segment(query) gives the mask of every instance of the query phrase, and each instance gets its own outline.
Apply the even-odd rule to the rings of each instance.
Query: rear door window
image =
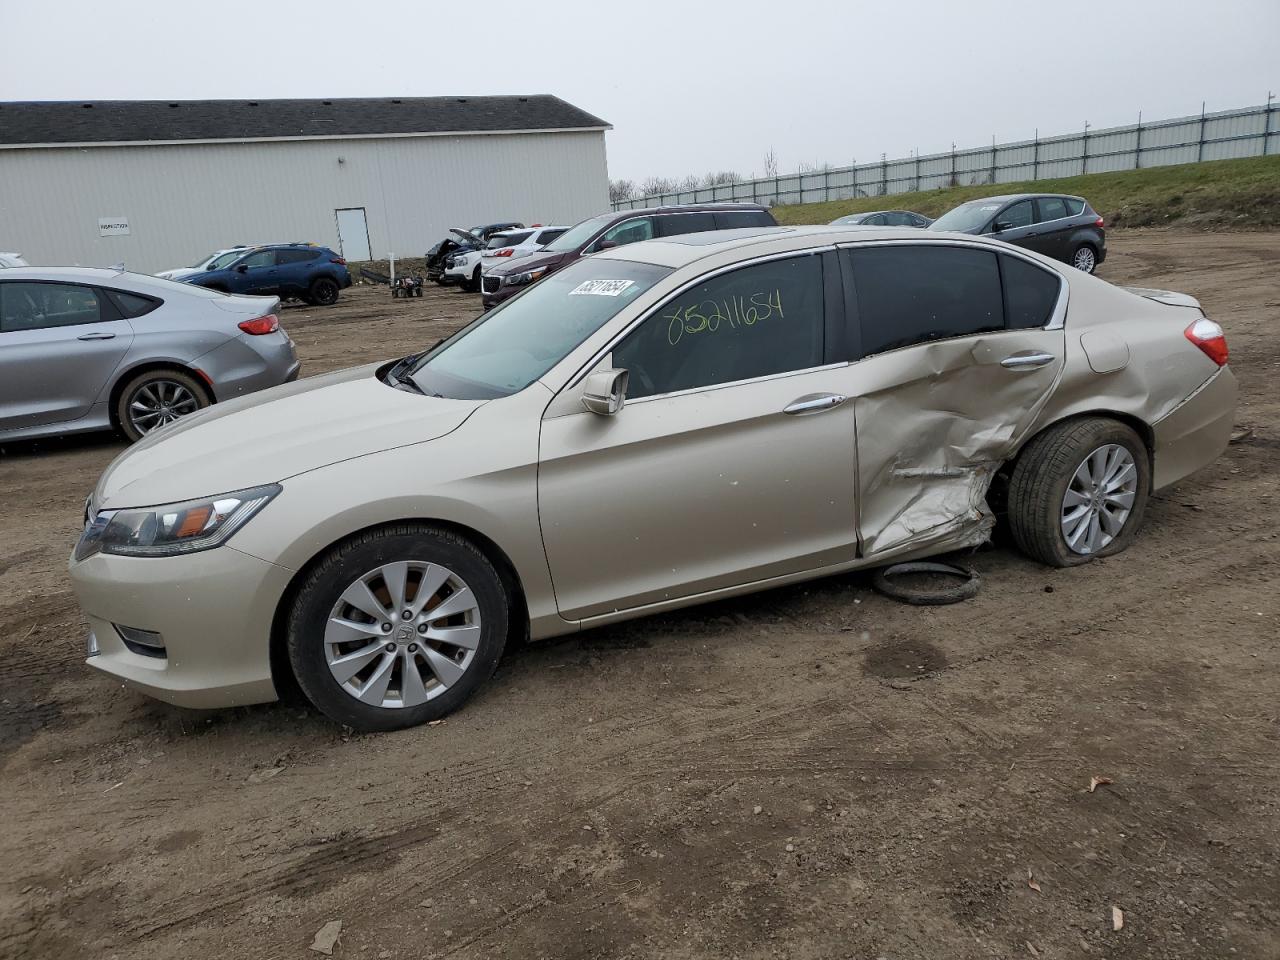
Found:
[[[718,211],[714,214],[717,229],[729,229],[776,226],[776,223],[772,215],[762,210]]]
[[[861,357],[937,340],[963,337],[1004,328],[1004,304],[999,270],[994,252],[942,245],[895,245],[842,251],[852,266]]]
[[[1061,290],[1062,278],[1019,257],[1001,254],[1000,261],[1004,290],[1007,325],[1008,329],[1031,329],[1045,326],[1051,318]]]
[[[821,256],[811,254],[750,265],[711,278],[685,291],[650,315],[613,350],[613,366],[629,370],[628,397],[637,398],[717,385],[820,366],[824,355],[824,288]]]
[[[1042,222],[1060,219],[1067,217],[1068,213],[1066,202],[1061,198],[1040,198],[1035,201],[1037,208],[1036,222]]]
[[[320,251],[316,250],[280,250],[275,253],[277,265],[281,265],[299,263],[310,261],[316,259],[320,256]]]
[[[13,332],[54,327],[89,324],[116,318],[113,312],[104,313],[103,307],[93,287],[58,283],[6,282],[0,284],[0,332]]]
[[[667,237],[697,232],[712,231],[716,229],[715,214],[708,212],[699,213],[671,214],[657,216],[658,236]]]

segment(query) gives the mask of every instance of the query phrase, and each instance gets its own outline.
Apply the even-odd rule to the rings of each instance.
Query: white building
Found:
[[[309,241],[332,247],[350,260],[421,255],[449,229],[504,220],[568,224],[609,209],[604,122],[554,96],[528,96],[313,100],[0,102],[0,249],[20,251],[31,264],[109,265],[122,262],[131,270],[150,272],[191,264],[211,250],[242,243]]]

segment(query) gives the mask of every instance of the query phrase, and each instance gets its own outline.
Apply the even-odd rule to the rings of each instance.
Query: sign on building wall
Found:
[[[123,236],[130,235],[130,227],[127,217],[102,217],[98,219],[99,236]]]

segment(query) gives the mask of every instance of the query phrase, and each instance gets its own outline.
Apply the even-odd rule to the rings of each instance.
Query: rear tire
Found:
[[[156,429],[184,416],[209,406],[212,400],[202,383],[188,373],[173,369],[158,369],[147,371],[129,380],[119,394],[114,410],[116,422],[131,444]]]
[[[400,729],[440,718],[462,705],[495,671],[508,635],[509,599],[494,565],[471,542],[450,531],[423,524],[399,524],[366,533],[332,548],[308,575],[293,603],[287,625],[286,647],[293,673],[305,695],[323,713],[336,722],[366,732]],[[448,604],[463,612],[433,619],[430,614]],[[429,582],[430,597],[420,597],[417,592]],[[451,628],[461,643],[449,640]],[[379,608],[362,612],[373,603]]]
[[[1091,244],[1083,243],[1076,247],[1071,256],[1070,264],[1085,273],[1092,274],[1097,270],[1097,251]]]
[[[1130,427],[1111,419],[1089,417],[1063,422],[1036,436],[1020,454],[1009,481],[1007,517],[1014,541],[1023,553],[1052,567],[1069,567],[1116,554],[1126,549],[1138,533],[1149,494],[1152,467],[1146,445]]]
[[[339,295],[339,288],[337,282],[327,277],[321,277],[313,281],[308,291],[308,303],[319,306],[330,306],[337,302]]]

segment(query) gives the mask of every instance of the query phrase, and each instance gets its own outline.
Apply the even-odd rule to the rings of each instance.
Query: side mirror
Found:
[[[1013,224],[1006,221],[997,221],[993,223],[992,228],[993,233],[999,233],[1013,228]]]
[[[611,240],[602,240],[597,244],[597,249],[601,251],[618,247],[619,245],[617,241]]]
[[[241,264],[235,267],[236,272],[243,274],[247,272],[248,268],[247,264]]]
[[[612,416],[621,410],[625,403],[629,374],[626,369],[609,369],[589,374],[583,382],[582,401],[584,407],[590,412],[604,416]]]

